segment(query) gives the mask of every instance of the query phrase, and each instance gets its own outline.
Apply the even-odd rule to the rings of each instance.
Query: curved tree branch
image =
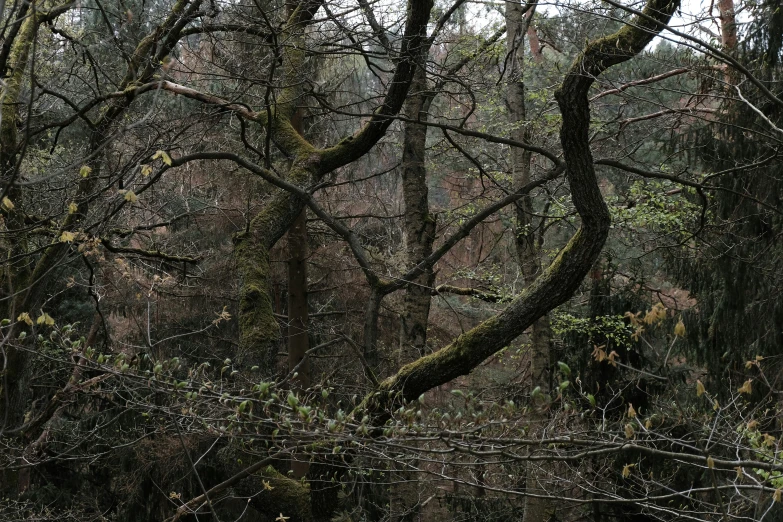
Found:
[[[614,34],[589,43],[571,67],[556,95],[562,115],[561,140],[564,151],[567,175],[574,203],[582,221],[581,227],[548,268],[502,312],[460,336],[450,345],[401,368],[398,373],[381,383],[380,390],[366,398],[362,405],[381,422],[388,416],[389,407],[398,399],[412,400],[431,389],[469,372],[487,358],[506,346],[541,316],[567,300],[577,289],[599,255],[608,234],[610,217],[596,180],[588,136],[590,119],[588,91],[597,76],[610,67],[628,60],[643,50],[669,19],[679,4],[678,0],[649,0],[644,10],[644,16],[640,16]]]

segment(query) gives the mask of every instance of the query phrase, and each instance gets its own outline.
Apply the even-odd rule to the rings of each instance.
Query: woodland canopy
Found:
[[[228,522],[588,521],[783,520],[783,422],[783,218],[783,12],[780,0],[720,0],[682,5],[679,0],[528,1],[504,0],[0,0],[0,521]]]

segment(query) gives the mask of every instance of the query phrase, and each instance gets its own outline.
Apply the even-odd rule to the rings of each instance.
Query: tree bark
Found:
[[[721,41],[725,51],[732,52],[737,48],[737,37],[736,18],[734,4],[734,0],[718,0],[718,7],[720,15]]]
[[[404,221],[404,233],[406,264],[406,269],[412,268],[431,254],[435,235],[436,219],[429,213],[427,175],[425,159],[427,132],[428,109],[432,98],[427,92],[426,64],[422,63],[420,68],[416,71],[411,87],[411,93],[405,108],[407,118],[421,122],[406,121],[403,131],[402,180],[403,201],[405,206]],[[429,267],[410,284],[406,287],[401,317],[400,344],[400,363],[406,364],[424,355],[426,350],[428,321],[434,278],[433,269]]]
[[[542,48],[536,27],[531,23],[533,14],[533,9],[529,12],[527,32],[530,45],[531,54],[536,62],[539,63],[543,62],[543,53]]]
[[[721,41],[723,50],[732,56],[736,53],[738,41],[737,37],[736,14],[734,4],[734,0],[719,0],[718,5],[721,34]],[[724,105],[727,112],[732,110],[733,98],[736,93],[733,86],[739,84],[741,78],[735,68],[727,67],[725,71],[724,78],[728,95]]]
[[[288,359],[290,371],[299,365],[298,376],[294,381],[300,389],[305,389],[309,387],[311,378],[309,359],[306,360],[306,353],[309,348],[309,337],[308,333],[309,321],[307,267],[307,262],[309,254],[308,237],[306,225],[307,212],[303,210],[297,217],[288,232],[288,309],[289,329],[288,344],[289,354]],[[300,136],[304,136],[303,117],[303,111],[300,107],[295,113],[291,121],[293,128]]]
[[[301,390],[309,389],[311,378],[310,362],[307,353],[309,349],[309,321],[308,298],[307,264],[309,252],[308,243],[308,237],[306,225],[307,212],[304,208],[297,217],[288,233],[288,360],[289,372],[296,368],[297,375],[293,380],[294,385]],[[294,455],[292,461],[292,470],[296,478],[301,478],[307,474],[309,466],[307,461],[300,460],[301,455]],[[301,108],[299,109],[292,120],[293,127],[301,136],[303,132]]]
[[[435,237],[436,222],[429,212],[426,160],[426,149],[428,112],[432,98],[428,90],[426,64],[428,49],[423,49],[411,84],[410,93],[404,109],[408,121],[403,125],[402,188],[405,208],[404,217],[404,244],[406,269],[411,269],[430,255]],[[402,312],[400,316],[400,341],[398,367],[411,362],[426,354],[427,332],[434,279],[434,273],[431,265],[405,287]],[[420,493],[417,475],[407,466],[418,466],[418,461],[414,460],[406,465],[395,463],[390,490],[390,520],[397,522],[413,521],[419,513]]]
[[[524,143],[529,143],[530,135],[527,125],[524,75],[525,69],[525,35],[529,33],[533,9],[523,12],[523,3],[506,1],[506,14],[508,62],[507,77],[508,81],[506,102],[509,110],[509,120],[512,125],[511,138]],[[529,286],[540,274],[542,267],[539,245],[536,240],[536,229],[533,218],[533,203],[530,194],[516,202],[515,209],[516,220],[514,234],[518,262],[524,283]],[[533,323],[530,338],[530,389],[538,387],[545,396],[550,393],[550,330],[548,314],[544,314]],[[512,178],[516,191],[531,181],[531,151],[513,147],[511,155]],[[526,495],[523,522],[546,522],[554,516],[556,504],[550,500]],[[533,463],[526,463],[525,468],[526,491],[540,494],[547,492],[539,467]],[[548,417],[547,412],[534,409],[531,415],[531,427],[535,430],[545,427]],[[543,217],[539,226],[543,227]],[[531,50],[534,45],[531,38]]]
[[[530,136],[526,119],[524,72],[525,49],[524,42],[532,12],[523,13],[522,4],[515,2],[506,2],[507,45],[509,55],[507,61],[509,65],[508,76],[507,104],[509,111],[509,119],[512,126],[511,139],[528,144]],[[518,261],[525,285],[530,285],[539,275],[542,269],[539,249],[534,228],[532,197],[528,194],[515,203],[515,215],[516,219],[514,235]],[[532,386],[540,386],[543,393],[548,393],[550,385],[549,378],[549,332],[548,317],[545,315],[534,323],[531,339],[531,364]],[[531,151],[514,147],[511,152],[512,179],[516,190],[528,184],[531,179]]]

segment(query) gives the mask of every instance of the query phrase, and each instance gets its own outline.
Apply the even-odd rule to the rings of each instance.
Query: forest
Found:
[[[55,522],[464,522],[783,521],[783,0],[250,0],[0,0],[0,521]]]

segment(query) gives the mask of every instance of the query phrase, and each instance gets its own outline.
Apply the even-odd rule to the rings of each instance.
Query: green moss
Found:
[[[310,498],[310,485],[306,482],[288,477],[270,465],[245,478],[232,486],[234,495],[248,498],[252,506],[262,516],[256,520],[272,522],[281,515],[290,518],[288,522],[309,522],[312,518]],[[247,464],[248,455],[241,450],[237,445],[230,444],[217,452],[220,472],[226,476],[233,476],[242,470]],[[283,460],[282,465],[288,464]]]
[[[269,292],[270,284],[270,271],[268,249],[250,234],[244,234],[235,239],[235,254],[240,276],[240,301],[238,318],[240,334],[239,360],[265,358],[271,345],[280,338],[280,330],[274,315],[273,303]]]
[[[26,18],[13,42],[8,61],[10,74],[6,82],[2,108],[2,126],[0,130],[0,148],[2,149],[3,163],[8,163],[11,159],[5,157],[9,152],[13,153],[16,147],[17,110],[24,72],[27,66],[33,41],[35,39],[38,22],[38,17],[33,15]],[[33,2],[29,9],[34,13],[37,4]]]
[[[294,114],[302,94],[302,87],[301,74],[305,65],[306,55],[305,51],[306,47],[304,32],[307,24],[301,23],[301,17],[304,3],[298,3],[296,7],[291,13],[280,35],[280,39],[283,43],[282,64],[283,81],[286,86],[279,95],[275,116],[278,128],[286,125],[290,126],[290,119]]]
[[[643,11],[644,16],[636,16],[633,21],[612,34],[594,41],[587,45],[581,57],[577,59],[577,63],[582,62],[590,74],[597,75],[613,65],[617,64],[630,58],[641,52],[659,31],[659,23],[667,23],[671,15],[680,4],[679,0],[653,0],[648,2]]]
[[[297,132],[291,124],[289,118],[285,117],[286,110],[279,111],[280,115],[276,112],[272,120],[272,126],[271,130],[275,139],[275,143],[289,154],[296,156],[300,160],[305,159],[310,155],[315,152],[315,148]]]
[[[255,508],[268,516],[276,517],[280,514],[290,518],[290,522],[305,521],[312,519],[310,503],[310,487],[307,483],[289,478],[280,473],[271,466],[269,466],[257,475],[262,481],[266,481],[272,489],[268,490],[261,481],[261,493],[255,498],[257,499],[253,504]]]
[[[468,374],[485,356],[473,348],[481,344],[480,339],[492,337],[494,330],[499,326],[499,319],[495,317],[482,323],[457,338],[454,343],[439,351],[427,355],[402,367],[397,374],[384,380],[380,385],[381,397],[396,396],[397,392],[403,392],[405,400],[413,400],[426,391],[440,384],[455,374]]]

